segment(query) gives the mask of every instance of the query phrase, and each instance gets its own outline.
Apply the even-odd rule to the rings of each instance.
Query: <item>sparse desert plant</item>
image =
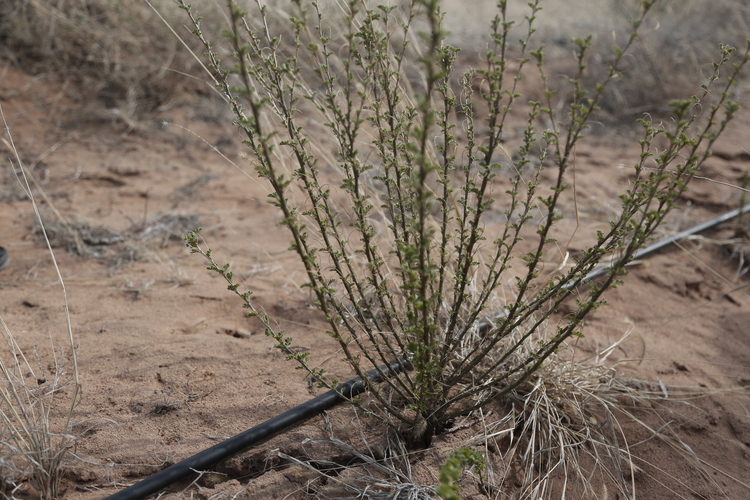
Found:
[[[643,133],[631,183],[621,194],[621,209],[606,231],[598,232],[594,243],[556,276],[541,272],[560,234],[555,230],[573,175],[574,153],[609,84],[620,76],[624,59],[654,1],[642,1],[639,17],[630,20],[630,35],[622,47],[615,47],[604,78],[591,88],[584,87],[591,37],[575,39],[578,74],[571,81],[571,93],[559,96],[548,84],[543,47],[533,48],[534,24],[543,2],[531,1],[526,19],[518,24],[506,17],[507,2],[499,0],[482,68],[459,71],[459,50],[446,44],[438,0],[414,0],[399,7],[350,0],[336,12],[327,4],[292,1],[289,33],[272,34],[269,10],[259,1],[257,14],[249,18],[232,2],[229,53],[234,66],[226,66],[201,30],[200,20],[189,5],[177,0],[190,17],[196,35],[205,46],[213,78],[231,106],[259,176],[269,182],[271,203],[278,207],[306,272],[307,285],[353,371],[360,376],[396,362],[401,370],[368,387],[382,419],[403,432],[410,447],[422,447],[457,418],[505,398],[532,379],[569,338],[581,335],[582,320],[603,304],[603,293],[618,285],[628,263],[670,211],[739,107],[729,99],[730,89],[749,56],[747,50],[732,64],[733,47],[724,46],[698,96],[672,102],[673,120],[664,126],[642,118]],[[192,232],[186,236],[188,247],[209,259],[211,269],[220,273],[284,351],[328,388],[337,384],[311,362],[311,353],[290,350],[291,341],[238,287],[228,266],[217,263]],[[522,78],[532,70],[544,84],[543,102],[522,102]],[[542,328],[563,303],[586,282],[590,285],[553,329]],[[509,155],[502,144],[519,124],[522,131],[516,154]],[[611,265],[600,280],[590,283],[586,276],[607,258]],[[324,125],[329,137],[307,131],[311,118]],[[336,165],[340,189],[331,186],[329,168]],[[335,143],[335,158],[324,150]]]
[[[14,493],[26,483],[31,484],[43,500],[60,498],[62,479],[66,463],[69,459],[68,452],[76,439],[70,432],[72,414],[68,414],[62,427],[62,432],[55,431],[51,419],[51,411],[59,412],[59,407],[69,396],[58,395],[68,384],[63,381],[68,377],[60,360],[56,360],[55,373],[44,374],[29,361],[4,321],[0,318],[5,346],[11,361],[7,363],[0,358],[0,400],[1,404],[0,417],[3,432],[0,438],[0,477],[4,484],[3,497],[14,498]],[[77,387],[74,386],[72,401],[77,400]]]
[[[66,464],[70,459],[69,451],[75,442],[75,436],[71,432],[73,425],[73,411],[79,399],[80,387],[75,347],[70,320],[65,285],[45,232],[45,238],[63,294],[62,299],[70,351],[56,356],[54,344],[51,350],[54,357],[51,370],[43,370],[40,357],[31,362],[4,321],[0,316],[0,334],[5,348],[0,356],[0,483],[0,494],[5,498],[15,498],[19,490],[29,493],[24,486],[29,483],[43,500],[60,498],[62,480]],[[2,139],[14,154],[24,189],[31,201],[37,220],[41,222],[41,217],[27,178],[25,169],[15,147],[1,105],[0,112],[8,139]],[[66,360],[69,356],[71,366],[70,373],[66,372]]]

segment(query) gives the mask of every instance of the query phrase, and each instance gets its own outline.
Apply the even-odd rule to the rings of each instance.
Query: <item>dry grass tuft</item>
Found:
[[[61,433],[53,429],[52,419],[60,418],[60,405],[66,405],[64,392],[77,394],[77,386],[65,369],[64,356],[55,359],[54,373],[46,373],[40,364],[35,368],[27,358],[4,321],[0,318],[1,332],[10,362],[0,359],[0,399],[2,406],[0,413],[1,428],[0,433],[0,476],[4,498],[15,498],[14,493],[24,489],[24,483],[30,483],[43,500],[59,498],[65,466],[69,459],[68,454],[76,438],[68,432],[70,428],[69,415]]]
[[[34,347],[37,369],[32,364],[3,319],[0,316],[1,335],[7,349],[0,357],[0,480],[4,497],[15,498],[16,491],[27,490],[26,485],[32,485],[40,499],[49,500],[59,498],[61,494],[61,482],[70,450],[74,446],[76,437],[71,434],[73,412],[79,400],[80,388],[76,349],[69,313],[66,289],[50,243],[42,227],[42,231],[62,292],[62,301],[69,352],[57,354],[52,346],[53,361],[51,373],[45,373],[41,360]],[[1,106],[0,111],[7,138],[3,141],[12,153],[20,169],[24,190],[31,202],[37,220],[41,225],[42,221],[31,187],[27,170],[23,165],[12,138]],[[66,373],[66,358],[70,359],[71,373]]]
[[[181,241],[185,233],[206,223],[206,217],[188,213],[160,213],[151,218],[140,221],[131,221],[131,226],[123,230],[117,230],[95,223],[88,219],[79,217],[59,219],[48,212],[42,216],[43,223],[53,247],[62,247],[73,253],[103,261],[110,267],[118,267],[124,264],[146,260],[153,260],[155,250],[165,248],[170,241]],[[32,229],[32,235],[36,238],[42,238],[41,225],[38,221]]]
[[[24,200],[27,198],[26,194],[19,183],[17,182],[15,173],[11,167],[7,165],[0,165],[0,202],[10,203],[11,202]]]
[[[486,409],[479,409],[467,417],[468,425],[457,424],[457,428],[473,427],[478,420],[482,428],[480,433],[468,439],[464,445],[478,448],[486,457],[486,470],[482,475],[474,475],[477,489],[490,498],[502,498],[508,494],[516,498],[560,498],[563,493],[566,498],[598,498],[599,493],[591,489],[592,478],[596,478],[598,484],[611,485],[626,498],[631,498],[633,487],[625,478],[631,475],[627,465],[631,460],[616,415],[622,415],[620,399],[625,395],[636,400],[644,397],[618,377],[615,369],[605,364],[608,355],[617,348],[619,342],[593,358],[578,360],[568,345],[548,358],[537,372],[516,388],[493,409],[499,416],[489,417]],[[506,371],[515,367],[514,356],[524,357],[532,354],[544,336],[538,332],[525,339],[523,328],[518,328],[497,347],[487,361],[490,366],[507,350],[502,346],[521,343],[521,347],[496,369],[497,387],[487,384],[475,398],[484,399],[501,390]],[[455,356],[460,359],[464,353],[483,345],[492,334],[493,325],[488,328],[477,328],[472,336],[465,339]]]

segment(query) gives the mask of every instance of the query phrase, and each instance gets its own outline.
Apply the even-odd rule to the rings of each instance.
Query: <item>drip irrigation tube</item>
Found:
[[[144,498],[175,482],[199,471],[204,471],[219,462],[267,439],[290,426],[300,423],[365,391],[366,384],[359,376],[332,390],[275,417],[263,423],[167,468],[131,486],[108,497],[108,500],[134,500]],[[377,383],[383,380],[379,373],[397,374],[405,364],[395,359],[389,365],[367,372],[368,383]]]
[[[357,377],[337,387],[335,391],[330,391],[277,416],[263,423],[167,468],[127,488],[109,496],[107,500],[135,500],[144,498],[198,471],[206,470],[219,462],[267,439],[293,425],[298,424],[344,401],[364,392],[366,385],[361,378]],[[750,212],[750,204],[700,224],[639,250],[634,255],[635,259],[643,257],[682,239],[737,217],[743,213]],[[369,383],[377,383],[383,380],[380,373],[393,374],[400,372],[405,363],[401,360],[394,360],[388,365],[367,373]],[[602,275],[611,265],[607,264],[594,269],[583,280],[589,281]],[[491,319],[484,319],[479,322],[478,328],[488,328],[491,324]]]
[[[684,238],[703,231],[735,218],[744,213],[750,213],[750,203],[741,208],[735,209],[708,221],[701,223],[683,231],[652,244],[636,252],[633,256],[634,260],[644,257]],[[590,281],[604,274],[611,266],[611,263],[596,268],[587,274],[584,279],[584,282]]]

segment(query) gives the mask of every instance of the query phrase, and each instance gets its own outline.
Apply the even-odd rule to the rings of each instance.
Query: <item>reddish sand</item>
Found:
[[[75,414],[77,440],[65,479],[65,498],[99,499],[216,443],[215,437],[234,435],[311,398],[320,391],[309,388],[303,374],[284,361],[258,323],[245,318],[237,298],[182,243],[178,233],[198,224],[218,259],[229,263],[255,294],[255,300],[294,338],[295,345],[317,347],[320,360],[336,349],[323,333],[326,325],[303,288],[301,266],[292,253],[277,210],[266,202],[266,188],[221,158],[209,144],[242,167],[252,170],[238,155],[243,150],[220,102],[173,107],[150,119],[124,120],[92,104],[82,109],[68,102],[57,85],[4,67],[0,81],[0,101],[21,157],[31,166],[57,211],[77,224],[89,226],[84,243],[94,244],[100,259],[75,256],[62,247],[55,252],[65,281],[78,356],[82,393]],[[704,391],[704,396],[684,402],[670,398],[654,404],[670,436],[677,436],[685,444],[672,447],[633,424],[622,423],[631,444],[646,440],[631,450],[637,458],[637,498],[750,498],[750,301],[749,274],[736,275],[749,264],[727,250],[730,246],[750,257],[748,239],[723,244],[736,235],[731,223],[641,261],[588,322],[577,349],[588,354],[633,331],[612,358],[634,360],[618,365],[622,376],[645,380],[669,393],[685,386]],[[45,246],[32,233],[34,219],[31,204],[7,183],[0,204],[0,244],[8,249],[13,263],[0,274],[0,314],[27,355],[36,352],[45,371],[53,371],[52,343],[69,374],[71,368],[64,325],[61,290]],[[323,420],[317,417],[229,461],[222,470],[230,476],[210,476],[185,492],[187,498],[302,498],[311,475],[276,458],[273,449],[299,456],[303,439],[325,436]],[[630,160],[639,152],[622,137],[593,137],[577,151],[577,193],[582,227],[571,249],[577,250],[617,207],[616,188],[628,180]],[[739,206],[739,190],[699,178],[660,234],[670,234]],[[750,114],[744,113],[719,145],[701,176],[736,185],[750,166]],[[479,430],[469,429],[436,438],[432,448],[414,457],[415,477],[424,484],[436,484],[437,464]],[[335,354],[327,367],[345,380],[350,375]],[[347,423],[352,409],[342,408],[332,411],[333,421]],[[561,229],[572,230],[575,222],[569,205]],[[117,232],[131,236],[128,246],[112,239]],[[60,395],[58,413],[64,412],[67,389]],[[2,147],[5,175],[10,152]],[[698,467],[685,445],[703,462]],[[154,219],[165,214],[182,218]],[[172,235],[158,229],[175,228]]]

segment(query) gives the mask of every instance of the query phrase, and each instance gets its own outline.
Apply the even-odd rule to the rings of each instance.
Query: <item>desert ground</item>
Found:
[[[268,188],[255,176],[225,103],[204,92],[185,95],[148,113],[128,114],[98,96],[76,97],[75,79],[29,71],[11,59],[0,63],[0,103],[9,128],[3,131],[0,195],[0,244],[7,249],[12,263],[0,273],[0,315],[35,371],[22,374],[42,385],[60,378],[50,417],[53,427],[64,420],[71,395],[72,360],[65,327],[63,292],[30,202],[15,174],[19,171],[10,137],[33,180],[31,184],[65,284],[81,386],[70,432],[75,439],[65,458],[64,499],[100,499],[323,393],[274,348],[258,320],[246,317],[238,299],[226,290],[226,284],[185,248],[182,234],[197,227],[219,261],[229,263],[256,300],[299,347],[315,346],[317,358],[343,381],[351,378],[334,341],[324,335],[326,320],[313,306],[300,262],[291,250],[278,210],[267,202]],[[633,264],[623,286],[609,292],[606,305],[586,320],[583,337],[572,346],[577,357],[589,357],[625,337],[606,361],[619,375],[649,394],[649,403],[633,411],[660,435],[625,419],[620,424],[635,460],[632,480],[639,498],[743,499],[750,495],[750,239],[747,221],[732,221],[672,245]],[[306,439],[326,439],[330,434],[323,416],[318,416],[221,464],[215,471],[175,484],[158,498],[332,498],[342,494],[323,490],[318,476],[279,457],[279,453],[301,458],[311,451]],[[579,225],[568,251],[579,252],[618,209],[617,195],[628,182],[639,151],[629,128],[591,134],[576,152],[576,190]],[[742,178],[750,171],[750,111],[744,110],[714,148],[714,153],[657,236],[665,237],[739,207],[747,197]],[[437,436],[431,447],[411,456],[413,482],[428,486],[438,484],[438,469],[449,453],[479,434],[488,421],[469,416],[451,432]],[[350,406],[341,406],[327,413],[335,436],[361,446],[360,427],[375,447],[378,432]],[[570,235],[577,225],[572,198],[566,202],[560,229]],[[5,495],[33,499],[39,493],[22,483],[15,491],[6,486]],[[466,498],[486,498],[468,475],[464,480]],[[623,498],[602,483],[591,485],[598,498]]]

